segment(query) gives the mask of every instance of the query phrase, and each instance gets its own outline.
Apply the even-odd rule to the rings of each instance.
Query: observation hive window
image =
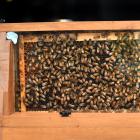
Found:
[[[73,31],[69,32],[43,32],[21,33],[19,34],[18,53],[18,79],[17,86],[21,89],[16,91],[16,111],[56,111],[60,112],[66,110],[72,112],[107,112],[140,111],[140,89],[139,84],[140,80],[139,75],[140,77],[139,69],[140,57],[139,32],[117,31],[108,32],[104,31],[92,32],[76,32]]]

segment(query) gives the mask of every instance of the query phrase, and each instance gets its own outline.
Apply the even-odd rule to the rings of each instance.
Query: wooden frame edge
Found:
[[[15,93],[14,95],[15,91],[15,82],[13,82],[15,78],[14,69],[14,50],[12,42],[10,42],[9,49],[9,70],[8,75],[9,73],[8,86],[8,92],[6,93],[4,93],[4,115],[9,115],[15,112],[15,104],[14,106],[15,102]]]
[[[48,128],[69,127],[93,127],[101,127],[100,124],[103,124],[104,127],[111,127],[112,124],[112,126],[121,127],[125,126],[126,127],[130,127],[128,126],[140,128],[140,121],[139,116],[140,118],[140,113],[74,113],[72,114],[68,117],[62,117],[58,114],[60,113],[52,112],[54,113],[42,112],[27,112],[29,113],[24,112],[20,113],[21,112],[17,112],[12,115],[8,116],[4,116],[3,119],[2,126],[5,127],[9,127],[13,128],[18,127],[25,127],[23,128],[32,127],[44,127]]]
[[[86,21],[82,22],[75,21],[77,22],[41,22],[23,23],[1,23],[0,26],[0,31],[16,31],[14,32],[23,31],[63,31],[80,30],[114,30],[140,30],[140,21]]]
[[[24,54],[24,50],[23,37],[24,36],[20,35],[19,48],[19,67],[20,71],[19,69],[20,73],[20,85],[21,93],[20,91],[21,99],[21,112],[25,112],[26,110],[25,103],[24,105],[25,93],[25,67]]]
[[[36,23],[4,23],[0,24],[0,32],[3,31],[58,31],[75,30],[95,30],[131,30],[136,30],[140,29],[140,21],[97,21],[93,22],[65,22],[67,23],[54,22],[42,23],[44,22]],[[8,109],[4,109],[4,114],[10,114],[14,113],[14,108],[10,107],[9,109],[6,107],[4,107],[8,105],[3,105],[5,106],[3,107]],[[14,75],[9,72],[9,86],[12,81],[14,77]],[[8,97],[3,97],[6,99],[8,99],[7,103],[10,99],[11,100],[9,96],[9,92],[11,92],[13,97],[13,89],[9,89],[8,92]],[[10,59],[9,61],[10,67],[9,69],[12,69],[13,72],[13,60]],[[13,98],[12,104],[14,104],[14,99]],[[7,96],[7,93],[4,94]],[[70,28],[73,27],[73,29]],[[10,51],[12,51],[11,48]],[[11,55],[10,58],[12,57]],[[15,107],[14,105],[12,106]],[[10,106],[9,104],[8,106]],[[23,110],[25,110],[24,108]]]

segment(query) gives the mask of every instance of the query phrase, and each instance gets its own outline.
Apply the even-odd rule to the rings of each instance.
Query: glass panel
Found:
[[[140,32],[118,31],[107,32],[105,31],[92,32],[86,31],[88,32],[66,32],[36,33],[23,35],[24,54],[25,64],[25,97],[23,101],[27,111],[34,111],[38,110],[51,111],[59,111],[68,110],[72,112],[124,112],[139,111],[140,109],[140,76],[139,69],[140,71],[140,51],[139,38]]]

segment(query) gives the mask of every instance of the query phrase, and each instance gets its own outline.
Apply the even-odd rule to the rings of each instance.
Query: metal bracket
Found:
[[[6,37],[6,39],[10,40],[15,44],[17,44],[18,36],[18,34],[14,32],[7,32]]]

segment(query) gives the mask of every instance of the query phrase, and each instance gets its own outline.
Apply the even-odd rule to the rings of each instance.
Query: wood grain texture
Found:
[[[58,113],[35,112],[34,112],[30,112],[26,113],[17,113],[8,117],[8,116],[4,118],[3,123],[4,128],[3,129],[3,139],[1,140],[28,140],[32,139],[36,140],[40,139],[43,140],[47,139],[52,140],[93,140],[93,139],[98,140],[113,140],[111,139],[118,140],[139,140],[140,136],[140,132],[139,134],[140,128],[140,114],[138,113],[74,113],[69,117],[66,118],[60,117]]]
[[[140,30],[140,21],[93,21],[95,22],[90,21],[88,22],[48,22],[24,23],[1,23],[0,26],[0,31],[56,31],[73,30]]]
[[[4,128],[3,133],[3,139],[1,140],[47,140],[45,139],[50,140],[139,140],[140,135],[139,131],[140,129],[138,128],[127,128],[127,129],[124,127],[118,129],[113,127],[109,128],[99,127],[101,128],[48,128],[50,129],[44,128]]]
[[[2,140],[2,115],[0,115],[0,140]]]
[[[7,102],[4,103],[6,109],[5,114],[11,114],[15,112],[15,81],[14,83],[15,79],[14,64],[15,60],[14,62],[14,47],[12,43],[10,43],[9,46],[6,47],[9,47],[10,52],[9,63],[9,78],[8,89],[8,93]]]
[[[20,93],[21,97],[20,95],[21,99],[21,112],[25,112],[26,111],[26,107],[24,103],[25,95],[25,67],[24,52],[24,47],[23,36],[20,36],[19,51],[19,62],[20,76],[20,89],[21,89]]]
[[[9,53],[10,55],[9,51],[10,52],[9,46],[9,42],[10,41],[6,40],[6,33],[4,32],[0,32],[0,114],[3,114],[3,97],[5,96],[4,93],[6,94],[8,93],[8,89],[9,73],[9,56],[10,58]]]
[[[3,140],[2,135],[2,127],[0,125],[0,140]]]
[[[14,113],[14,114],[9,116],[5,116],[3,120],[3,126],[6,127],[11,127],[9,128],[18,127],[24,128],[27,127],[39,127],[54,128],[58,128],[62,127],[64,128],[69,127],[67,128],[78,127],[84,127],[88,128],[95,127],[110,127],[112,126],[120,128],[121,127],[129,127],[133,128],[136,127],[140,128],[140,113],[71,113],[73,114],[69,117],[62,117],[58,114],[60,113],[52,112],[51,113],[45,112],[27,112],[23,113]]]
[[[3,101],[3,114],[5,115],[9,115],[13,113],[14,113],[15,107],[14,102],[15,98],[14,87],[15,84],[14,79],[14,51],[13,47],[10,43],[10,41],[8,45],[9,46],[4,46],[8,48],[9,56],[10,57],[5,59],[9,59],[7,61],[7,65],[8,69],[6,73],[8,73],[5,75],[9,78],[7,80],[5,76],[5,79],[3,79],[7,81],[6,86],[4,89],[3,98],[4,98]]]
[[[3,113],[3,93],[4,93],[2,88],[1,90],[0,88],[0,115],[4,114]]]

